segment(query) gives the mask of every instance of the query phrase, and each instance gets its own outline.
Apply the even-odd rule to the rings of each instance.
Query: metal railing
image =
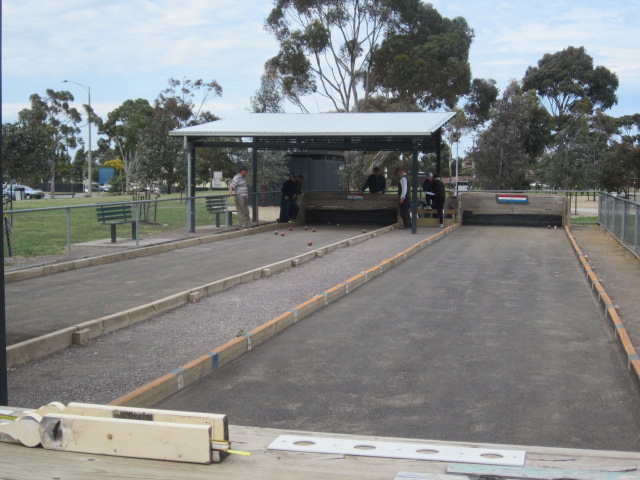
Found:
[[[640,204],[631,200],[604,193],[599,196],[599,223],[605,228],[635,255],[640,259]]]
[[[229,210],[235,213],[235,198],[217,192],[212,195],[166,199],[138,200],[70,206],[13,210],[5,211],[2,225],[5,272],[75,259],[102,255],[119,251],[223,232],[236,227],[237,221],[234,215],[232,225],[227,225],[224,219],[217,228],[215,213],[208,213],[206,206],[206,197],[217,196],[224,198]],[[114,244],[111,239],[111,225],[99,222],[96,207],[105,205],[131,205],[132,217],[125,222],[116,225],[117,240]],[[258,224],[274,222],[279,214],[279,195],[259,193],[257,202],[250,201],[250,205],[256,204],[259,218],[254,221]]]
[[[74,259],[103,255],[114,252],[194,237],[219,233],[236,225],[216,227],[216,216],[207,211],[205,198],[212,196],[220,196],[227,199],[229,208],[234,211],[234,198],[220,192],[216,192],[211,195],[164,199],[140,200],[112,203],[131,205],[136,225],[136,235],[133,239],[131,224],[117,224],[117,243],[111,242],[109,225],[104,225],[97,220],[96,207],[105,203],[77,206],[67,206],[5,211],[2,225],[4,248],[4,266],[6,272]],[[530,194],[561,194],[570,197],[570,224],[600,223],[640,258],[640,222],[638,216],[639,204],[625,199],[595,191],[563,191],[559,192],[525,191]],[[260,192],[256,198],[250,198],[250,205],[257,206],[258,218],[253,220],[258,224],[275,222],[279,215],[280,192]],[[191,228],[189,218],[194,220],[195,229]],[[189,207],[193,203],[193,213]]]

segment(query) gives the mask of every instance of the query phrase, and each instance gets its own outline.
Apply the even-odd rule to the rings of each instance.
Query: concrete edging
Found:
[[[133,259],[170,251],[219,241],[262,232],[278,228],[280,224],[274,223],[268,223],[246,230],[233,230],[207,235],[166,242],[144,247],[133,248],[118,252],[114,252],[103,255],[41,266],[27,268],[5,273],[4,278],[5,284],[72,270]]]
[[[627,367],[640,388],[640,359],[633,345],[615,306],[591,266],[587,256],[583,253],[581,248],[571,233],[569,226],[565,226],[565,231],[583,268],[592,291],[598,303],[602,307],[606,319],[608,319],[623,353],[626,357]]]
[[[214,372],[287,328],[339,298],[352,292],[369,281],[408,259],[414,254],[444,237],[461,225],[457,223],[429,237],[373,267],[350,278],[344,282],[336,285],[317,295],[245,334],[240,336],[145,385],[109,402],[108,405],[122,405],[138,407],[150,407],[205,376]]]
[[[355,245],[381,234],[391,231],[392,226],[388,226],[344,240],[283,260],[207,284],[195,287],[152,302],[117,313],[91,320],[9,346],[6,350],[7,368],[12,368],[44,357],[69,347],[74,344],[85,345],[92,339],[104,334],[138,323],[209,295],[227,290],[233,286],[273,275],[283,270],[300,265],[308,261],[326,254],[339,248]],[[214,240],[198,241],[195,245],[217,241],[224,238],[231,238],[261,231],[262,230],[230,232],[232,236],[216,235]],[[184,242],[180,242],[183,246],[160,245],[163,252],[185,247]],[[144,256],[159,252],[151,246],[152,253],[145,253],[137,256]],[[194,241],[199,239],[191,239],[187,242],[192,246]],[[265,226],[264,230],[271,230],[274,226]],[[64,271],[74,269],[63,266]],[[104,257],[95,257],[99,261]],[[133,256],[126,258],[137,258]]]

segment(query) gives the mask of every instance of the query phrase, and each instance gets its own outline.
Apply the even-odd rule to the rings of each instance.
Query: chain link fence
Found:
[[[640,259],[640,204],[634,201],[609,194],[601,194],[599,204],[599,223]]]
[[[219,195],[208,196],[98,203],[89,205],[26,209],[5,211],[2,223],[5,272],[75,259],[96,256],[188,238],[220,233],[237,227],[234,196]],[[260,193],[257,204],[259,217],[254,224],[275,222],[279,213],[279,193]],[[232,212],[230,225],[225,214],[216,217],[216,213],[207,208],[207,198],[222,199],[227,210]],[[194,218],[195,231],[191,231],[188,219]],[[116,230],[112,239],[112,228]],[[254,204],[250,198],[250,206]]]
[[[226,214],[219,219],[206,208],[209,195],[187,198],[157,199],[45,208],[6,211],[3,220],[4,265],[5,271],[10,271],[75,259],[103,255],[108,253],[223,232],[237,227],[237,220],[234,214],[231,225],[226,225]],[[639,234],[638,203],[596,191],[522,191],[528,194],[557,194],[569,196],[570,224],[601,224],[637,255],[640,255]],[[259,224],[275,222],[279,215],[280,192],[260,192],[257,197],[250,198],[250,205],[257,209],[258,219],[253,222]],[[115,225],[116,243],[112,242],[111,225],[98,220],[99,206],[130,206],[131,217]],[[218,193],[212,196],[223,199],[229,210],[235,212],[234,196],[229,197],[225,194]],[[194,217],[195,231],[189,231],[189,216]],[[191,200],[194,212],[190,211]]]

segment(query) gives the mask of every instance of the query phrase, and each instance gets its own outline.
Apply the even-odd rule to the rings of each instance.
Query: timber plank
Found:
[[[0,476],[13,479],[50,480],[54,475],[70,480],[84,480],[91,478],[174,480],[200,480],[216,478],[231,480],[258,478],[265,480],[316,480],[330,478],[334,480],[392,480],[401,472],[442,475],[447,473],[447,463],[441,462],[355,457],[350,456],[269,451],[267,447],[281,434],[294,434],[382,441],[381,437],[356,436],[245,427],[231,425],[229,430],[233,449],[251,452],[251,456],[231,455],[221,464],[201,465],[52,451],[41,449],[33,449],[14,444],[0,443]],[[637,466],[640,462],[640,454],[633,452],[615,452],[538,447],[500,446],[504,448],[526,449],[527,453],[526,468],[552,468],[561,465],[566,469],[582,469],[605,470]],[[458,442],[435,442],[443,445],[478,446],[478,444]],[[424,443],[425,440],[390,438],[384,440]],[[496,445],[481,445],[485,447],[496,447]]]

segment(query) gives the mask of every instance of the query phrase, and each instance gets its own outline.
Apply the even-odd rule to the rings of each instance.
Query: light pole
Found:
[[[88,155],[88,197],[92,197],[92,156],[91,133],[91,95],[90,86],[84,85],[75,81],[63,80],[63,83],[73,83],[82,87],[87,90],[88,94]]]

